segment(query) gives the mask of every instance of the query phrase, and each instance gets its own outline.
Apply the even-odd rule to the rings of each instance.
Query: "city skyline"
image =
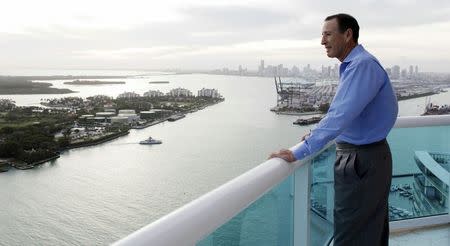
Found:
[[[221,69],[215,69],[207,72],[214,74],[236,75],[245,76],[259,76],[270,77],[274,76],[291,77],[301,77],[310,78],[318,76],[325,78],[339,79],[339,64],[337,63],[330,65],[320,65],[320,68],[314,68],[309,63],[303,66],[299,65],[294,65],[291,67],[287,67],[283,64],[267,64],[265,60],[260,60],[257,70],[248,68],[241,65],[238,65],[236,70],[232,68],[225,67]],[[419,71],[419,66],[415,64],[411,64],[405,67],[402,67],[398,65],[394,65],[391,67],[384,67],[384,68],[391,79],[418,79],[426,77],[427,72]],[[436,75],[439,73],[429,73]]]
[[[321,30],[324,17],[341,12],[352,14],[358,19],[361,27],[360,43],[376,56],[385,67],[399,66],[406,67],[416,63],[423,72],[447,72],[450,64],[450,48],[447,44],[450,39],[450,2],[441,0],[432,2],[414,1],[350,1],[345,4],[332,1],[304,1],[282,0],[275,5],[269,0],[223,1],[206,2],[198,0],[169,0],[161,2],[131,0],[124,3],[117,3],[100,0],[95,1],[57,2],[46,0],[35,2],[17,0],[8,2],[4,5],[0,23],[0,50],[3,55],[0,59],[1,74],[16,69],[145,69],[152,70],[175,69],[209,70],[240,65],[256,71],[255,62],[262,59],[272,64],[284,64],[289,67],[309,64],[313,67],[334,66],[337,60],[327,58],[324,49],[320,44]]]

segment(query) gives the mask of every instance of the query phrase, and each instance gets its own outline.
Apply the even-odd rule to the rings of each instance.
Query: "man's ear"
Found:
[[[345,34],[345,40],[346,42],[350,42],[353,38],[353,32],[351,28],[349,28],[345,31],[344,36]]]

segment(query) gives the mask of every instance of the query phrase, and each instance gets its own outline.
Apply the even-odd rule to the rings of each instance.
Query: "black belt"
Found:
[[[357,145],[345,142],[336,142],[336,150],[340,150],[359,149],[365,149],[383,145],[387,144],[387,143],[386,139],[382,139],[382,140],[375,142],[367,144],[359,145]]]

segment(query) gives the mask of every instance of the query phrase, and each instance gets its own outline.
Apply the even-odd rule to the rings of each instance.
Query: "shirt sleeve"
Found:
[[[385,81],[385,73],[383,68],[375,61],[370,59],[359,61],[353,61],[349,63],[341,75],[341,80],[336,93],[328,111],[326,116],[320,121],[315,129],[311,131],[310,136],[301,144],[292,149],[295,158],[299,160],[318,151],[330,141],[334,139],[344,131],[354,119],[358,117],[364,109],[375,97]]]

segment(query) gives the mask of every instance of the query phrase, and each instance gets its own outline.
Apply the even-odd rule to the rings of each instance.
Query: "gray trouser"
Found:
[[[340,143],[336,144],[336,157],[334,177],[335,196],[334,219],[334,246],[349,245],[388,245],[389,230],[388,211],[388,199],[392,175],[392,158],[388,143],[384,139],[382,141],[366,145],[355,145],[344,143]]]

